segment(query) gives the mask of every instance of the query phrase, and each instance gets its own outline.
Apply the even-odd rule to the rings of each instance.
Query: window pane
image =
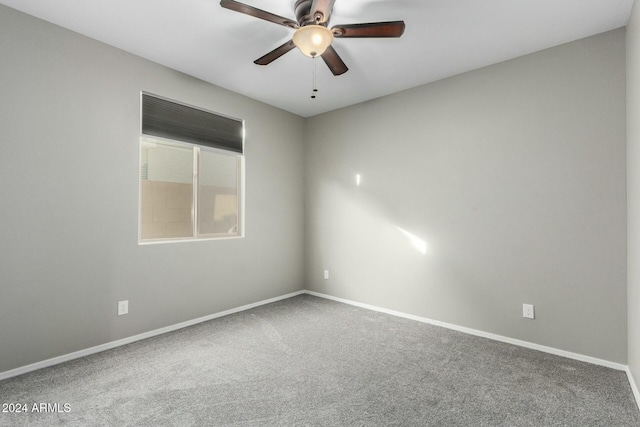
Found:
[[[143,138],[141,142],[141,166],[140,170],[141,188],[141,239],[159,239],[193,237],[192,207],[193,203],[193,148],[158,141],[151,138]]]
[[[229,154],[202,149],[200,153],[200,163],[198,197],[198,229],[200,235],[223,234],[238,235],[238,156],[234,154]]]

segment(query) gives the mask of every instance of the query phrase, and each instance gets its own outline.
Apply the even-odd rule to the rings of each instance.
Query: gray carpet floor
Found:
[[[625,373],[318,298],[303,295],[208,322],[0,382],[0,403],[58,403],[61,409],[68,403],[69,412],[0,414],[0,426],[129,426],[267,426],[271,425],[354,426],[381,425],[416,426],[640,426],[640,416]]]

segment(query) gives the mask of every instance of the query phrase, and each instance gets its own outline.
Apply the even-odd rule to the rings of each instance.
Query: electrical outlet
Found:
[[[128,300],[123,300],[125,301],[119,301],[118,304],[118,316],[128,314]]]
[[[526,318],[533,319],[535,318],[534,313],[534,305],[530,304],[523,304],[523,317]]]
[[[329,279],[329,270],[324,270],[324,279],[327,280]]]

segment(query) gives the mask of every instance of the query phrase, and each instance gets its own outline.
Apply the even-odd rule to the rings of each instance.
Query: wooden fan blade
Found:
[[[333,47],[330,45],[321,56],[324,61],[333,74],[336,76],[346,73],[349,70]]]
[[[313,0],[310,10],[310,16],[315,19],[316,14],[321,14],[320,20],[316,20],[316,24],[325,23],[329,21],[333,8],[335,0]]]
[[[374,38],[395,37],[399,37],[403,34],[405,27],[404,21],[393,21],[391,22],[382,22],[357,24],[339,25],[334,26],[331,30],[332,30],[334,37],[350,38]]]
[[[254,61],[255,64],[260,65],[267,65],[280,57],[296,47],[292,40],[290,40],[277,48],[258,59]]]
[[[284,26],[295,29],[299,28],[298,23],[289,19],[265,11],[233,0],[221,0],[220,5],[225,8],[255,17]]]

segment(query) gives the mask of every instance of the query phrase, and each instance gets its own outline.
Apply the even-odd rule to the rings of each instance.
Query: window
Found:
[[[140,138],[140,215],[139,242],[152,242],[217,238],[242,236],[243,126],[242,122],[152,96],[142,94],[142,134]]]

